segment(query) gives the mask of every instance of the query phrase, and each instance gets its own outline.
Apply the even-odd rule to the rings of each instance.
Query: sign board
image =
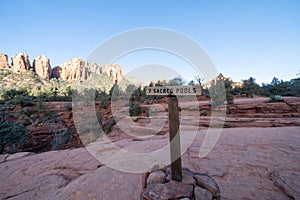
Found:
[[[159,86],[155,87],[148,87],[146,91],[146,95],[201,95],[201,86]]]
[[[201,95],[201,86],[160,86],[158,87],[148,87],[146,91],[146,95],[167,95],[168,97],[169,127],[170,137],[169,137],[171,145],[170,146],[171,168],[171,176],[172,180],[182,182],[182,176],[181,153],[180,141],[179,128],[179,117],[178,100],[176,95]]]

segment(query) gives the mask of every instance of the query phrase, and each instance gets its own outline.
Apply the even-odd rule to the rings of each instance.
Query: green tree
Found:
[[[174,78],[169,81],[169,85],[176,86],[183,85],[185,83],[181,77],[176,77]]]
[[[218,105],[216,106],[224,104],[225,99],[228,104],[232,104],[234,102],[234,98],[232,92],[232,83],[233,83],[231,79],[226,77],[222,74],[220,73],[214,81],[213,81],[211,86],[209,90],[210,94],[215,96],[215,104]],[[222,96],[223,95],[225,96]]]
[[[280,82],[278,78],[274,77],[272,80],[271,85],[271,94],[276,95],[283,95],[283,94],[287,88],[287,83],[282,80]]]
[[[131,84],[127,86],[125,94],[128,95],[130,95],[129,100],[129,110],[130,116],[138,116],[140,114],[141,110],[140,104],[142,100],[142,92],[140,87],[136,87],[136,86]]]
[[[226,98],[226,102],[229,104],[233,104],[234,102],[234,98],[232,88],[233,81],[229,78],[225,77],[224,75],[220,73],[218,76],[218,80],[222,81],[224,85],[225,89]]]
[[[101,102],[101,106],[106,109],[107,107],[108,109],[108,105],[109,97],[107,93],[103,91],[99,92],[99,90],[96,90],[96,100]]]
[[[259,89],[259,85],[255,82],[255,78],[251,77],[249,79],[245,80],[243,80],[243,85],[241,89],[242,91],[242,93],[246,94],[247,97],[251,97],[251,98],[256,94],[258,94]]]
[[[115,101],[116,100],[124,97],[124,92],[119,85],[115,84],[110,90],[109,92],[109,96],[112,101]]]
[[[296,79],[292,79],[287,83],[286,92],[285,90],[284,95],[289,96],[298,96],[299,98],[300,94],[300,78],[294,78]]]
[[[225,89],[223,81],[220,78],[220,74],[217,78],[212,81],[211,80],[211,85],[209,89],[209,93],[211,98],[212,98],[212,103],[213,108],[219,107],[219,106],[223,105],[226,99]]]

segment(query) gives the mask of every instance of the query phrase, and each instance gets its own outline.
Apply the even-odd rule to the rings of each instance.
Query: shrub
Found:
[[[27,90],[23,88],[20,88],[16,89],[15,88],[5,91],[4,96],[3,94],[5,100],[6,99],[13,99],[18,96],[24,97],[22,96],[28,96],[28,94]]]
[[[140,103],[138,102],[131,103],[131,101],[129,105],[129,110],[130,116],[139,116],[141,111]]]
[[[72,104],[68,102],[64,104],[64,107],[65,111],[71,111],[72,109]]]
[[[282,96],[280,95],[271,95],[269,98],[269,102],[282,102],[283,100]]]
[[[24,107],[21,112],[21,114],[22,114],[29,117],[33,114],[34,114],[34,109],[30,107]]]
[[[145,104],[147,105],[151,104],[151,101],[148,99],[146,99]]]
[[[207,110],[206,109],[202,109],[201,111],[200,109],[200,116],[207,116]]]
[[[154,116],[152,115],[156,112],[156,108],[154,107],[150,107],[148,111],[148,116]]]
[[[96,111],[97,121],[98,119],[99,124],[102,124],[103,119],[104,115],[103,115],[101,106],[100,105]]]
[[[108,120],[104,123],[103,128],[104,133],[110,133],[112,129],[112,128],[116,123],[114,119],[110,119]]]
[[[213,81],[213,83],[211,87],[209,88],[209,92],[212,99],[212,108],[214,109],[224,104],[224,103],[226,99],[225,89],[224,86],[223,81],[219,80],[215,80],[217,81]]]
[[[109,96],[104,92],[102,92],[96,91],[96,100],[101,102],[101,107],[105,109],[109,108],[108,107],[108,102]]]
[[[226,100],[228,104],[233,104],[234,102],[234,97],[231,93],[227,93],[226,91]]]
[[[241,88],[243,94],[246,94],[247,97],[249,97],[253,98],[254,96],[254,95],[258,94],[259,89],[259,85],[255,82],[256,80],[255,78],[251,77],[247,80],[243,80],[243,84]]]
[[[115,101],[124,97],[124,92],[119,85],[114,85],[109,92],[109,96],[112,101]]]
[[[15,153],[17,150],[19,145],[20,145],[26,142],[28,135],[28,131],[23,125],[16,122],[11,122],[13,121],[8,120],[6,115],[4,112],[0,113],[0,153]]]
[[[135,122],[137,122],[139,118],[137,117],[133,117],[132,121]]]

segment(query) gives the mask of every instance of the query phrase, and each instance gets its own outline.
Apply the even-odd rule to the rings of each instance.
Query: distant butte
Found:
[[[47,56],[43,55],[36,57],[31,65],[29,57],[26,53],[20,53],[11,57],[11,66],[9,63],[7,54],[0,54],[0,68],[6,68],[11,70],[16,73],[25,71],[30,70],[34,72],[41,78],[47,80],[53,78],[60,78],[67,81],[71,82],[79,79],[81,80],[85,80],[90,76],[91,72],[100,74],[104,74],[109,77],[115,82],[123,78],[125,74],[123,70],[120,65],[116,64],[109,64],[100,66],[86,62],[80,58],[74,58],[69,60],[58,66],[51,68],[50,60]]]

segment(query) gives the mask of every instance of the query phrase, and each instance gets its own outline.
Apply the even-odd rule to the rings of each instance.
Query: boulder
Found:
[[[182,173],[182,182],[187,184],[194,185],[196,184],[196,182],[194,178],[192,178],[194,177],[190,175],[185,173]]]
[[[166,179],[166,176],[164,172],[160,170],[155,171],[151,172],[147,180],[147,184],[156,183],[164,183]]]
[[[220,190],[216,181],[209,176],[205,174],[198,174],[195,176],[196,182],[196,184],[201,187],[207,189],[212,194],[214,198],[219,198],[220,196]]]
[[[193,194],[193,186],[191,185],[186,184],[174,181],[171,181],[165,184],[160,183],[154,184],[149,184],[143,193],[143,198],[147,200],[154,200],[159,199],[163,200],[174,199],[178,199],[182,198],[191,197]]]
[[[207,190],[203,188],[197,186],[197,187],[194,188],[194,192],[195,200],[211,200],[213,199],[211,193]]]

